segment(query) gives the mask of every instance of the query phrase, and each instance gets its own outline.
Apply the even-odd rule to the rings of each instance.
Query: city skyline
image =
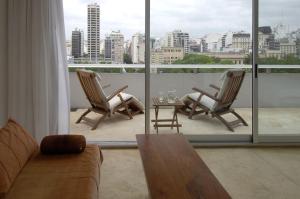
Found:
[[[175,29],[180,29],[185,32],[189,32],[192,38],[202,37],[206,34],[211,33],[223,33],[229,31],[236,31],[243,30],[247,32],[251,32],[251,1],[245,0],[234,0],[226,3],[227,9],[223,9],[224,2],[220,0],[215,0],[208,2],[208,0],[196,1],[198,0],[177,1],[163,0],[165,1],[151,0],[151,37],[164,37],[165,33],[173,31]],[[134,0],[125,1],[115,0],[64,0],[66,31],[67,40],[71,40],[71,31],[77,27],[84,30],[84,34],[87,35],[87,24],[86,17],[87,13],[86,6],[91,3],[96,3],[100,4],[101,16],[101,33],[100,38],[104,39],[106,34],[109,34],[111,31],[120,30],[124,35],[125,40],[130,39],[135,32],[144,33],[144,1]],[[266,11],[267,2],[271,0],[266,0],[261,3],[260,16],[260,26],[267,25],[273,26],[279,23],[288,24],[291,30],[295,29],[299,23],[296,21],[298,13],[295,9],[299,3],[295,0],[289,0],[287,4],[285,0],[284,9],[275,6],[274,10],[272,5],[282,2],[282,0],[273,1]],[[238,17],[235,16],[238,12]]]

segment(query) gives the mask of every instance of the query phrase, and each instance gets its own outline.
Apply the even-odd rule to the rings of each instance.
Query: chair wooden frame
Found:
[[[79,123],[83,120],[88,122],[92,124],[92,129],[90,130],[95,130],[101,122],[105,120],[107,117],[111,117],[111,114],[119,113],[128,116],[131,120],[135,114],[143,113],[143,111],[140,107],[136,106],[134,102],[132,97],[127,100],[124,100],[121,94],[128,86],[127,85],[117,90],[105,99],[103,99],[97,89],[96,75],[94,72],[82,70],[76,70],[77,74],[85,94],[91,105],[91,107],[82,114],[76,122]],[[121,103],[112,110],[107,107],[108,102],[117,96],[120,99]],[[96,121],[95,121],[85,116],[91,112],[94,112],[103,115]]]
[[[248,126],[247,122],[237,113],[231,107],[239,91],[243,81],[245,74],[245,70],[239,70],[237,71],[227,71],[227,78],[229,78],[228,83],[224,91],[223,95],[219,98],[217,97],[220,90],[218,86],[211,84],[209,86],[218,91],[213,95],[208,92],[198,88],[192,88],[192,90],[201,93],[196,101],[192,98],[188,97],[185,102],[185,106],[179,111],[186,115],[191,119],[194,116],[198,114],[205,113],[206,115],[210,113],[214,117],[221,121],[230,131],[234,132],[234,127],[239,126],[237,125],[242,124]],[[210,110],[209,108],[204,105],[200,103],[201,99],[204,95],[216,101],[218,105],[214,109],[214,111]],[[222,116],[229,113],[233,114],[237,119],[233,121],[229,122],[225,120]],[[198,107],[201,110],[197,110]]]

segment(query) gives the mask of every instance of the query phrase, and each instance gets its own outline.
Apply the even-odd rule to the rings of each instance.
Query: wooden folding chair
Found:
[[[129,94],[122,92],[128,87],[127,85],[117,90],[107,97],[100,83],[101,79],[97,74],[91,71],[83,70],[78,70],[76,71],[82,87],[91,105],[92,106],[80,116],[76,123],[80,123],[83,120],[88,121],[86,122],[92,123],[92,130],[96,129],[101,122],[107,117],[109,117],[113,114],[118,113],[125,115],[132,119],[135,114],[143,113],[143,105],[133,96]],[[104,115],[96,121],[95,121],[85,116],[91,112],[93,112]]]
[[[182,100],[184,101],[185,105],[180,111],[182,113],[187,115],[191,120],[194,115],[204,113],[206,114],[211,113],[212,117],[219,119],[230,131],[234,131],[233,128],[241,124],[248,126],[245,120],[237,113],[231,107],[239,91],[243,81],[245,75],[245,71],[241,69],[233,69],[225,72],[224,75],[224,79],[221,87],[215,86],[217,85],[210,84],[210,86],[218,91],[214,94],[211,94],[201,89],[197,88],[191,88],[196,92],[185,95]],[[226,121],[222,116],[229,113],[233,114],[237,119],[231,122]]]

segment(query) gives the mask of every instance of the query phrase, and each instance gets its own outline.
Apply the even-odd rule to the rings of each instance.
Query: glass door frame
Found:
[[[259,18],[259,0],[252,0],[252,38],[252,55],[252,77],[253,75],[252,82],[252,101],[253,105],[252,110],[252,125],[253,143],[300,143],[300,135],[290,134],[279,134],[281,135],[275,134],[267,134],[269,135],[260,134],[259,129],[259,118],[258,120],[259,112],[259,87],[258,89],[259,83],[259,74],[258,70],[259,66],[258,59],[258,40]]]

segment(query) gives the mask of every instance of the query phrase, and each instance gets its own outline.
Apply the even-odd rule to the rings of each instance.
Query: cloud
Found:
[[[173,31],[175,29],[181,29],[184,31],[189,32],[192,37],[200,37],[208,33],[221,33],[229,31],[238,31],[242,30],[251,32],[252,22],[252,0],[160,0],[151,0],[151,36],[156,37],[162,37],[167,32]],[[145,27],[145,7],[144,0],[64,0],[64,4],[66,31],[67,38],[70,39],[71,35],[71,31],[77,27],[83,29],[86,34],[87,24],[87,4],[95,2],[100,4],[101,39],[113,30],[120,30],[124,35],[126,39],[130,39],[133,34],[137,32],[144,32]],[[300,0],[261,0],[260,4],[260,16],[259,25],[269,25],[273,26],[279,23],[283,23],[289,25],[290,29],[294,29],[299,28],[299,17],[298,11],[300,4]]]

